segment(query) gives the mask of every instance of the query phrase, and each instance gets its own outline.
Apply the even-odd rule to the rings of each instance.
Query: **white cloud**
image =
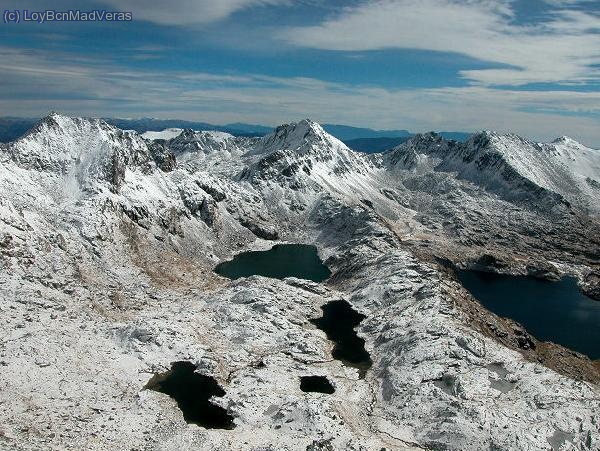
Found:
[[[286,2],[287,0],[180,0],[173,1],[155,0],[100,0],[104,3],[118,10],[132,12],[134,20],[142,20],[164,25],[181,25],[206,24],[219,21],[238,11],[251,7],[277,4]]]
[[[600,47],[599,20],[595,14],[565,9],[556,9],[545,22],[534,25],[515,25],[511,0],[375,0],[342,11],[337,17],[328,19],[317,25],[288,28],[279,33],[280,37],[298,46],[343,51],[358,51],[397,48],[428,50],[459,53],[481,60],[503,64],[511,67],[491,70],[463,71],[462,76],[476,83],[520,85],[536,82],[582,82],[600,78],[600,71],[594,65],[600,64]]]
[[[547,141],[565,134],[600,148],[600,92],[590,92],[496,90],[483,86],[451,88],[404,90],[390,90],[378,87],[349,85],[302,77],[286,78],[249,74],[242,75],[181,72],[177,71],[156,72],[127,69],[99,59],[72,61],[71,55],[54,52],[25,52],[0,46],[0,59],[5,62],[0,67],[0,98],[3,114],[22,116],[42,115],[51,110],[58,110],[73,115],[106,116],[146,116],[200,120],[217,123],[241,121],[274,125],[307,117],[320,121],[378,128],[406,128],[413,131],[494,129],[504,132],[512,132]]]
[[[546,3],[555,6],[569,6],[582,4],[587,5],[587,4],[597,2],[597,0],[542,0]]]

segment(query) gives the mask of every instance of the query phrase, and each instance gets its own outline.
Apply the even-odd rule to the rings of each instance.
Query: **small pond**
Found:
[[[332,384],[326,377],[322,376],[303,376],[301,378],[300,389],[304,392],[315,392],[329,394],[333,394],[335,390]]]
[[[358,336],[355,329],[365,317],[365,316],[355,311],[347,301],[343,300],[336,300],[322,306],[323,316],[320,318],[310,320],[315,326],[325,332],[329,340],[334,341],[334,345],[331,356],[347,365],[359,369],[359,378],[364,378],[367,370],[371,367],[372,363],[370,356],[364,347],[365,343],[364,339]]]
[[[148,383],[145,388],[167,394],[176,401],[187,423],[196,424],[208,429],[234,429],[234,418],[223,408],[209,401],[211,397],[221,397],[225,395],[225,391],[220,387],[214,378],[196,373],[196,367],[190,362],[182,361],[173,363],[170,370],[165,373],[155,375]]]
[[[555,282],[542,280],[523,276],[514,276],[472,271],[457,271],[458,278],[465,288],[489,310],[500,316],[510,318],[520,323],[536,338],[543,341],[551,341],[586,355],[595,360],[600,359],[600,302],[591,299],[581,293],[574,278],[567,277]]]
[[[222,276],[234,279],[256,275],[279,279],[294,277],[319,282],[326,280],[332,274],[319,258],[316,246],[298,244],[279,244],[266,251],[251,251],[238,254],[232,260],[221,263],[215,268],[215,272]]]

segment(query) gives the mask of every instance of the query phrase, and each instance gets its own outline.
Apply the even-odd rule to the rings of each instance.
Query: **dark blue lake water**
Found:
[[[302,376],[301,379],[300,389],[304,392],[315,392],[328,394],[332,394],[335,392],[335,388],[333,386],[326,377],[322,376]]]
[[[276,245],[268,251],[253,251],[241,253],[235,256],[233,260],[221,263],[215,268],[215,272],[230,279],[234,279],[256,275],[280,279],[287,277],[294,277],[319,282],[324,281],[332,274],[322,262],[318,255],[316,247],[309,245],[295,244]]]
[[[214,378],[196,373],[196,368],[190,361],[173,362],[170,371],[154,376],[145,388],[165,393],[175,400],[182,412],[186,422],[199,425],[208,429],[234,429],[234,418],[223,408],[209,401],[213,397],[221,397],[225,395],[225,391],[220,387]]]
[[[366,317],[354,310],[350,304],[344,300],[336,300],[328,303],[322,306],[323,316],[315,319],[311,319],[311,322],[324,331],[329,339],[335,343],[332,352],[333,358],[339,360],[345,364],[354,367],[358,369],[360,378],[364,378],[367,370],[371,367],[372,361],[369,354],[365,348],[365,340],[358,336],[355,329]]]
[[[500,316],[510,318],[520,323],[534,336],[540,340],[553,342],[587,355],[594,360],[600,359],[600,302],[591,299],[580,292],[574,278],[568,277],[556,282],[545,281],[523,276],[512,276],[470,271],[458,271],[457,275],[463,286],[489,310]]]

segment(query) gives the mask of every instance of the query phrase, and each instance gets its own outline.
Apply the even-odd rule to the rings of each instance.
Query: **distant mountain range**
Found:
[[[273,127],[249,124],[237,123],[222,125],[216,125],[208,123],[173,119],[161,119],[147,118],[133,119],[111,118],[102,118],[108,123],[122,129],[134,130],[140,133],[151,131],[159,131],[170,128],[177,128],[199,130],[212,130],[226,132],[236,136],[264,136],[272,131]]]
[[[108,123],[122,129],[129,130],[134,130],[140,133],[151,131],[160,131],[170,128],[176,128],[200,130],[213,130],[226,132],[236,136],[263,136],[271,132],[273,128],[259,125],[236,123],[221,126],[203,122],[190,121],[173,119],[165,119],[143,118],[136,119],[116,118],[102,118]],[[0,142],[9,142],[15,140],[21,136],[38,122],[41,118],[32,118],[0,117]]]
[[[39,121],[39,118],[28,118],[6,117],[0,117],[0,142],[6,143],[18,139],[36,123]]]
[[[215,130],[229,133],[235,136],[244,136],[248,137],[263,136],[273,131],[273,127],[253,124],[239,123],[232,123],[224,125],[216,125],[208,123],[173,119],[140,118],[136,119],[120,118],[102,118],[108,123],[122,129],[135,131],[142,133],[149,131],[160,131],[171,128],[175,128],[199,130]],[[323,129],[328,133],[338,138],[353,150],[369,153],[380,152],[394,147],[408,140],[414,134],[406,130],[377,130],[366,128],[335,124],[324,124]],[[20,137],[38,122],[38,118],[0,117],[0,142],[8,142],[13,141]],[[461,132],[439,132],[445,138],[463,142],[472,134]]]

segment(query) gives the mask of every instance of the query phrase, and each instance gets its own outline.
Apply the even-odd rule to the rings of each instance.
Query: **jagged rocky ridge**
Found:
[[[72,119],[53,113],[20,140],[0,147],[0,241],[3,330],[1,356],[0,400],[3,406],[0,447],[30,449],[384,449],[597,449],[600,402],[598,366],[585,357],[529,336],[519,325],[488,313],[451,276],[455,266],[548,277],[572,273],[590,294],[597,293],[599,280],[598,153],[566,139],[546,145],[485,132],[462,145],[422,134],[382,156],[357,155],[310,120],[282,126],[262,139],[235,138],[221,133],[183,131],[178,136],[151,141],[96,120]],[[243,250],[269,248],[275,240],[315,244],[333,273],[328,284],[254,277],[231,282],[212,273],[216,264]],[[212,430],[186,424],[173,399],[143,388],[154,374],[166,372],[174,361],[192,361],[201,373],[215,378],[227,395],[214,400],[236,418],[233,430]],[[330,357],[331,342],[310,323],[325,302],[344,298],[367,317],[358,328],[374,363],[364,378]],[[325,376],[336,386],[334,395],[304,393],[299,388],[300,376]]]

